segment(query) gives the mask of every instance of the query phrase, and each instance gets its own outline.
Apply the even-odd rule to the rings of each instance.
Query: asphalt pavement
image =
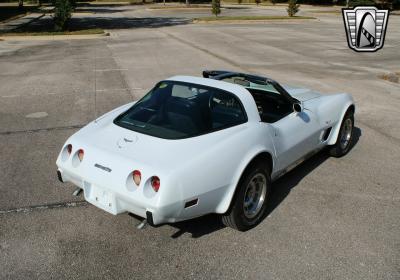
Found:
[[[189,12],[170,10],[156,11],[138,6],[110,6],[89,15],[76,16],[78,20],[92,21],[111,32],[109,37],[81,40],[0,41],[0,279],[86,279],[90,278],[151,279],[400,279],[400,85],[378,78],[383,74],[400,72],[400,16],[390,17],[384,48],[376,53],[358,53],[348,49],[341,14],[317,12],[320,8],[303,8],[303,15],[314,15],[319,19],[306,21],[221,24],[188,24]],[[142,96],[158,81],[179,74],[200,76],[203,69],[223,69],[243,71],[268,76],[282,83],[313,88],[325,94],[347,92],[352,94],[356,102],[355,145],[348,155],[340,159],[330,158],[323,153],[317,154],[275,183],[266,219],[257,227],[244,233],[223,227],[217,216],[213,215],[177,224],[135,229],[140,220],[127,214],[113,216],[85,202],[82,197],[72,197],[73,185],[59,183],[56,176],[56,158],[66,138],[99,115]],[[237,10],[232,13],[271,14],[284,14],[284,6],[247,11]]]

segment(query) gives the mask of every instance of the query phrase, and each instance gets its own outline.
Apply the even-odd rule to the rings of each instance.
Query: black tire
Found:
[[[229,210],[222,217],[222,221],[225,226],[241,231],[245,231],[254,227],[260,223],[264,217],[271,187],[270,173],[267,171],[270,170],[266,163],[262,161],[257,161],[250,165],[246,170],[239,182]],[[255,178],[261,179],[262,182],[265,177],[265,195],[261,205],[254,217],[247,217],[249,211],[245,211],[245,196],[249,190],[248,187]],[[261,182],[259,182],[260,186]]]
[[[342,122],[336,143],[329,148],[329,154],[334,157],[341,157],[347,154],[348,153],[352,146],[354,130],[354,113],[352,110],[348,110],[345,115],[342,121]],[[346,145],[344,145],[344,141],[343,138],[346,133],[347,136],[347,129],[346,123],[347,121],[347,125],[351,122],[350,137],[348,140]]]

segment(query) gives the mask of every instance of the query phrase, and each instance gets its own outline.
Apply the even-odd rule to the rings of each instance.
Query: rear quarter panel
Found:
[[[229,207],[232,198],[240,178],[244,170],[250,161],[257,155],[262,152],[268,152],[273,156],[273,147],[268,132],[260,122],[248,122],[248,123],[228,129],[233,131],[214,132],[223,134],[224,137],[209,134],[210,137],[214,137],[220,139],[206,149],[199,151],[196,157],[191,158],[187,163],[181,165],[180,168],[172,172],[169,177],[169,185],[177,190],[163,193],[161,204],[176,200],[178,195],[183,203],[196,198],[200,199],[196,207],[184,209],[183,206],[180,215],[182,219],[198,216],[213,212],[218,213],[225,213]],[[199,137],[198,141],[202,141]]]

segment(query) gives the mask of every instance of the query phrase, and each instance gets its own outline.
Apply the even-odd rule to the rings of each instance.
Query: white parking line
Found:
[[[390,201],[397,202],[395,201],[400,201],[400,197],[392,196],[371,195],[367,194],[357,193],[349,193],[330,191],[317,190],[313,189],[309,189],[299,188],[300,189],[295,188],[294,190],[298,192],[309,193],[318,195],[337,196],[347,197],[350,198],[364,200],[377,200]]]
[[[97,69],[93,71],[99,72],[103,72],[116,71],[126,71],[129,69]]]
[[[63,95],[63,93],[48,92],[50,93],[32,94],[28,93],[24,94],[8,95],[0,96],[0,98],[14,98],[38,96],[55,95]],[[107,92],[122,91],[139,90],[143,90],[143,88],[131,88],[133,89],[125,88],[114,88],[110,89],[98,89],[95,91],[100,92]],[[83,91],[79,93],[88,94],[93,93],[93,91]]]
[[[58,203],[43,205],[32,206],[19,208],[8,209],[4,210],[0,210],[0,214],[21,213],[28,213],[33,211],[42,210],[53,209],[60,208],[64,208],[79,207],[88,205],[89,204],[85,201],[78,201],[74,202],[66,202]]]
[[[33,94],[24,94],[12,95],[8,95],[0,96],[0,97],[5,98],[14,98],[21,97],[30,96],[34,96],[51,95],[55,95],[58,93],[50,92],[49,93]]]
[[[18,64],[37,63],[43,64],[44,63],[50,63],[54,62],[59,63],[71,62],[88,61],[92,61],[95,59],[92,57],[88,57],[90,58],[72,58],[57,60],[59,59],[47,59],[43,60],[25,61],[17,61],[12,63]],[[110,56],[100,56],[95,58],[98,60],[105,59],[110,59]]]
[[[119,88],[115,89],[96,89],[96,92],[100,92],[115,91],[129,91],[129,89],[125,88]]]

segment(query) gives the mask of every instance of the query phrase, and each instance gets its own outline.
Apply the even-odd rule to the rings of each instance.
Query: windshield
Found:
[[[254,89],[264,91],[271,93],[280,94],[278,90],[273,84],[266,82],[254,80],[249,80],[244,77],[240,76],[235,77],[235,76],[231,77],[230,77],[222,79],[222,81],[240,85],[246,88],[247,89]]]
[[[236,96],[228,92],[218,89],[201,85],[172,81],[162,81],[154,87],[151,91],[135,104],[126,112],[115,119],[114,123],[128,129],[157,137],[169,139],[177,139],[186,138],[208,133],[247,122],[247,117],[240,101]]]

